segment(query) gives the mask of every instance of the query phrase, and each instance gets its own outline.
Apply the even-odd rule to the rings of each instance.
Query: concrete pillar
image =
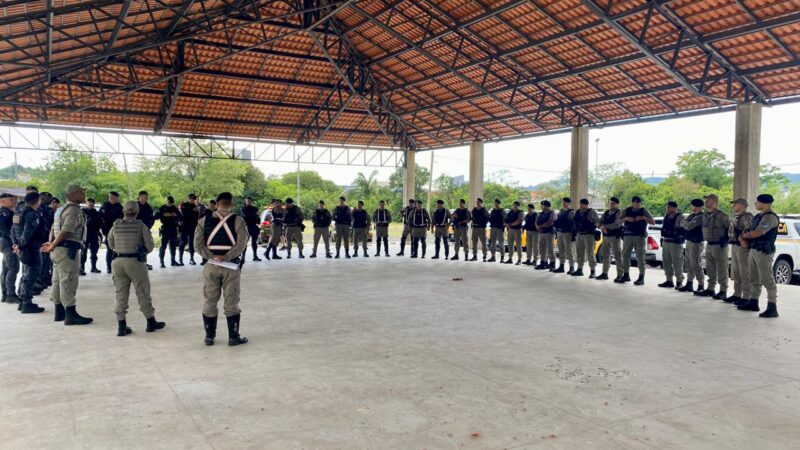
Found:
[[[734,198],[741,197],[746,198],[753,209],[760,186],[760,154],[761,132],[761,119],[762,105],[757,103],[744,103],[736,106],[735,131],[735,145],[733,191]]]
[[[405,165],[406,169],[403,190],[403,196],[404,206],[407,206],[409,200],[415,198],[415,159],[416,153],[413,151],[405,151]]]
[[[573,127],[571,135],[571,157],[570,180],[570,195],[573,201],[573,205],[576,205],[580,198],[588,198],[588,186],[589,176],[588,172],[589,154],[589,128],[585,127]]]
[[[468,206],[474,205],[478,197],[483,199],[484,191],[484,143],[481,141],[473,141],[470,145],[469,172],[469,193]]]

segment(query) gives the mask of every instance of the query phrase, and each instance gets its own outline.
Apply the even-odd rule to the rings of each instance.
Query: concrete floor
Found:
[[[52,306],[39,316],[19,316],[12,306],[0,304],[0,448],[272,448],[277,449],[448,448],[611,448],[797,448],[800,434],[800,287],[781,287],[780,319],[764,321],[719,302],[657,289],[662,272],[651,270],[647,286],[618,285],[539,272],[524,266],[392,258],[295,260],[247,264],[243,273],[242,330],[252,341],[244,347],[228,348],[223,320],[218,346],[203,346],[200,267],[188,267],[152,271],[153,293],[158,318],[167,322],[165,331],[145,334],[143,317],[134,309],[128,319],[136,334],[116,338],[110,275],[82,277],[78,311],[96,318],[89,327],[66,327],[52,322]]]

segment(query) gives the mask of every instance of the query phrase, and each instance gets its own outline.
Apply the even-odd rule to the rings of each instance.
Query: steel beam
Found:
[[[158,114],[155,121],[154,131],[157,133],[168,127],[169,121],[174,111],[180,91],[183,79],[183,75],[178,75],[168,80],[165,89]],[[182,74],[185,69],[185,42],[180,42],[177,47],[174,57],[172,68],[173,74]]]

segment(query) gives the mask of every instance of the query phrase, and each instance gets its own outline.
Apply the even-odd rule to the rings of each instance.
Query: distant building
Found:
[[[459,187],[466,184],[465,177],[464,175],[460,175],[453,177],[454,185],[457,187]]]

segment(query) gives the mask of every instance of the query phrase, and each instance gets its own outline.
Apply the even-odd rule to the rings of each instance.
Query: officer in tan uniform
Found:
[[[468,239],[468,229],[469,223],[472,219],[471,212],[467,209],[465,200],[460,198],[458,208],[455,209],[451,217],[451,220],[453,227],[455,253],[451,260],[459,260],[459,249],[463,247],[464,253],[464,260],[468,259],[469,246]]]
[[[403,256],[404,254],[405,243],[407,238],[411,236],[412,230],[410,219],[412,213],[416,207],[416,203],[414,199],[408,199],[408,205],[402,209],[401,214],[403,221],[403,228],[400,243],[400,252],[397,253],[396,256]]]
[[[576,252],[577,268],[573,271],[572,276],[583,276],[583,263],[587,260],[590,271],[589,278],[593,280],[596,276],[596,260],[594,251],[596,242],[595,238],[595,234],[599,217],[597,213],[593,208],[589,208],[589,203],[588,199],[584,198],[579,201],[579,209],[575,211],[574,220],[576,235]]]
[[[542,200],[540,203],[542,210],[538,215],[536,219],[536,228],[538,235],[539,252],[541,260],[539,265],[535,266],[535,270],[555,270],[555,252],[553,232],[554,232],[555,212],[551,209],[552,203],[548,200]]]
[[[199,221],[194,238],[195,249],[209,261],[204,267],[204,297],[203,318],[206,335],[205,344],[209,346],[213,345],[216,335],[219,296],[224,298],[223,310],[227,320],[229,337],[228,346],[235,346],[247,343],[249,339],[239,334],[240,314],[239,304],[240,298],[241,255],[246,248],[249,236],[244,219],[235,215],[232,210],[232,193],[224,192],[217,196],[217,210]],[[224,267],[213,264],[223,262],[234,264],[238,268]]]
[[[359,242],[362,245],[364,257],[369,257],[367,248],[368,234],[371,224],[369,213],[364,208],[364,201],[358,200],[356,209],[352,211],[353,247],[354,252],[353,256],[358,258],[358,252]]]
[[[127,325],[126,318],[129,304],[130,286],[134,286],[140,308],[147,321],[146,332],[152,332],[164,328],[166,323],[157,321],[154,316],[155,311],[152,305],[149,277],[147,265],[147,255],[154,250],[154,242],[149,228],[140,220],[136,218],[139,212],[139,202],[131,200],[125,203],[123,208],[124,218],[116,221],[110,231],[108,238],[109,247],[114,253],[112,263],[112,271],[116,294],[116,303],[115,312],[118,323],[118,331],[117,336],[124,336],[134,332]]]
[[[65,325],[83,325],[90,324],[94,319],[79,315],[76,309],[76,295],[79,283],[80,261],[80,253],[86,232],[86,219],[80,205],[85,199],[84,189],[76,185],[67,186],[65,205],[59,208],[54,217],[54,222],[51,232],[51,241],[42,247],[42,252],[51,253],[51,259],[53,263],[53,281],[51,299],[55,305],[55,321],[63,321]]]
[[[602,273],[595,280],[609,280],[608,276],[612,254],[615,261],[617,279],[623,275],[621,252],[621,242],[623,234],[623,229],[622,225],[619,221],[621,211],[618,206],[620,200],[616,197],[611,197],[608,202],[608,207],[603,213],[599,220],[599,227],[603,235],[603,240],[601,248],[603,263]]]
[[[439,259],[441,245],[444,244],[444,258],[449,260],[449,235],[450,213],[444,205],[444,201],[440,199],[436,201],[436,208],[434,211],[432,218],[431,230],[434,234],[435,250],[435,254],[431,259]]]
[[[298,206],[294,204],[293,199],[287,197],[284,218],[284,225],[286,229],[286,237],[287,259],[291,259],[292,241],[296,242],[298,250],[298,255],[300,259],[304,258],[303,251],[303,232],[305,228],[304,222],[304,215],[302,209]]]
[[[748,259],[748,268],[751,286],[749,300],[740,302],[738,310],[759,312],[759,298],[763,287],[766,288],[768,301],[767,309],[758,315],[762,318],[775,318],[779,316],[777,309],[777,288],[772,269],[776,250],[775,244],[780,223],[778,216],[772,210],[773,196],[769,194],[760,194],[756,200],[756,208],[759,212],[753,219],[750,225],[740,236],[740,244],[750,248]]]
[[[739,239],[741,235],[751,224],[753,219],[753,215],[747,211],[748,203],[746,199],[740,197],[731,202],[734,215],[729,228],[728,235],[729,243],[731,246],[731,276],[733,279],[734,290],[733,295],[724,299],[725,302],[730,303],[739,304],[745,299],[750,300],[750,284],[748,267],[749,247],[741,245]]]
[[[728,273],[728,232],[730,225],[730,219],[727,214],[718,209],[719,197],[715,194],[710,194],[704,197],[706,210],[703,219],[702,232],[706,245],[705,257],[707,277],[706,289],[695,293],[695,295],[721,300],[727,297]],[[719,291],[715,293],[714,288],[719,283]]]

